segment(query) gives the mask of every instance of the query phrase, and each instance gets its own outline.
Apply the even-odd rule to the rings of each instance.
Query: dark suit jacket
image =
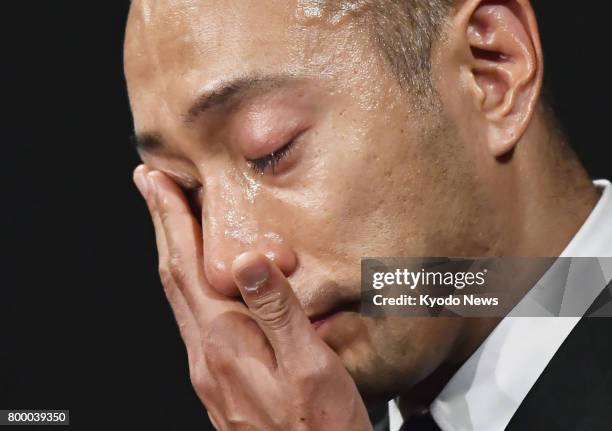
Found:
[[[583,430],[587,431],[612,430],[612,317],[594,317],[604,315],[612,315],[612,283],[610,283],[598,297],[561,346],[529,392],[512,418],[506,429],[510,431],[537,430]],[[388,417],[381,415],[381,410],[371,411],[375,431],[388,431]]]
[[[607,309],[612,305],[612,283],[606,287],[566,339],[524,400],[506,429],[513,430],[612,430],[612,317],[592,317],[599,315],[612,315]]]

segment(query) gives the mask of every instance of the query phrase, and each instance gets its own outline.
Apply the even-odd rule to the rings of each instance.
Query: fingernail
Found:
[[[256,261],[242,269],[236,274],[236,278],[239,285],[246,293],[253,294],[260,293],[266,284],[269,277],[268,267],[264,261]]]

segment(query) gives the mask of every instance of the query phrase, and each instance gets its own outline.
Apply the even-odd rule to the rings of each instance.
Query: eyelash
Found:
[[[293,139],[279,149],[274,151],[267,155],[257,159],[247,160],[252,169],[259,174],[264,174],[267,168],[271,167],[273,174],[275,168],[288,154],[293,147],[296,140],[297,139]]]

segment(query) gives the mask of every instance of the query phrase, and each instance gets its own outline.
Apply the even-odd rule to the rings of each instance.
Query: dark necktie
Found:
[[[400,431],[440,431],[440,427],[438,426],[429,412],[419,415],[414,415],[405,420],[403,424],[400,429]]]

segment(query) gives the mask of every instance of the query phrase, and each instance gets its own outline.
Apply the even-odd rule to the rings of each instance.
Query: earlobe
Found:
[[[542,58],[535,16],[528,2],[520,0],[506,0],[490,1],[476,0],[463,5],[472,9],[465,16],[465,33],[469,50],[467,70],[470,74],[469,81],[479,114],[486,129],[485,133],[491,153],[497,157],[502,156],[512,150],[528,126],[540,93],[542,70]]]

